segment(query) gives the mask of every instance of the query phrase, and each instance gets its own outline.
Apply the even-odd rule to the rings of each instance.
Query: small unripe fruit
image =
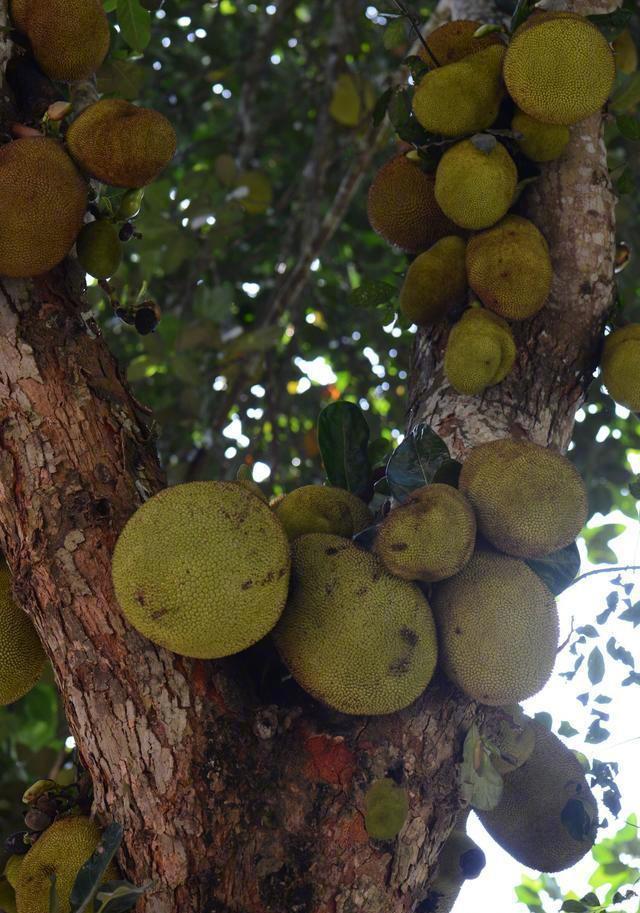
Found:
[[[85,272],[96,278],[108,278],[116,272],[122,260],[121,244],[116,227],[108,220],[98,220],[85,225],[81,231],[76,242],[78,259]]]

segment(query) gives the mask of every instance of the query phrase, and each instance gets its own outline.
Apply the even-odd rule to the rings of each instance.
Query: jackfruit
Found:
[[[5,865],[4,872],[4,876],[13,889],[16,889],[19,872],[25,855],[11,855]]]
[[[59,913],[70,913],[70,894],[80,869],[91,857],[100,843],[101,835],[99,828],[91,819],[83,816],[59,818],[42,834],[26,855],[20,870],[16,891],[17,906],[20,913],[43,913],[49,909],[50,876],[55,874]],[[105,872],[102,882],[116,879],[119,875],[113,862]]]
[[[55,80],[74,81],[89,77],[101,66],[109,50],[110,38],[109,25],[101,0],[12,0],[11,11],[15,25],[29,38],[35,59],[46,75]]]
[[[467,499],[456,489],[449,485],[435,483],[415,490],[407,501],[390,512],[379,526],[373,550],[392,574],[406,580],[438,581],[452,576],[460,571],[470,559],[474,549],[476,534],[476,523],[474,513]]]
[[[61,262],[69,252],[81,228],[87,203],[88,186],[58,142],[49,138],[32,137],[14,140],[0,147],[0,274],[5,276],[18,278],[34,276],[48,271]]]
[[[290,540],[309,533],[330,533],[349,538],[361,531],[373,522],[373,516],[362,500],[342,488],[317,485],[307,485],[290,492],[274,507],[276,515],[283,526]]]
[[[469,837],[464,828],[456,826],[440,851],[435,878],[430,881],[427,908],[432,913],[450,913],[453,909],[464,882],[478,877],[486,865],[486,857],[481,848]]]
[[[121,99],[102,99],[89,106],[70,126],[66,135],[67,146],[71,155],[79,166],[92,177],[112,186],[131,188],[140,188],[154,181],[172,159],[176,148],[176,134],[170,122],[162,115],[154,110],[137,106]]]
[[[529,220],[516,215],[509,215],[497,225],[472,237],[467,247],[466,260],[469,283],[484,305],[508,320],[520,320],[530,318],[542,308],[550,293],[553,276],[553,270],[547,242],[534,224]]]
[[[290,596],[283,616],[273,632],[273,639],[282,658],[299,684],[315,698],[343,713],[373,715],[393,713],[411,704],[427,686],[434,672],[437,656],[436,632],[429,604],[417,586],[389,575],[377,557],[346,539],[333,535],[311,534],[298,538],[293,544],[293,566]]]
[[[537,120],[551,124],[572,125],[601,110],[610,93],[615,79],[615,62],[612,50],[597,26],[581,16],[570,13],[543,13],[533,15],[514,33],[508,46],[504,63],[504,79],[510,95],[520,109]]]
[[[635,412],[640,411],[640,324],[630,324],[609,334],[605,339],[602,363],[602,378],[609,394],[615,401]]]
[[[14,890],[5,878],[0,877],[0,913],[16,913],[16,906]]]
[[[535,731],[530,717],[526,716],[518,704],[504,708],[504,715],[497,723],[490,739],[491,743],[495,750],[490,757],[496,770],[503,776],[508,774],[520,767],[528,760],[532,753],[535,745]]]
[[[431,70],[422,78],[415,91],[412,104],[416,119],[428,132],[449,137],[454,137],[478,132],[489,128],[497,118],[504,91],[502,79],[502,66],[505,54],[504,45],[494,44],[457,62]]]
[[[407,252],[416,253],[426,249],[445,236],[459,233],[455,226],[443,213],[436,201],[434,192],[435,180],[434,176],[423,171],[419,164],[403,155],[398,155],[381,167],[376,174],[368,193],[367,210],[371,227],[389,243]]]
[[[423,47],[419,48],[418,53],[421,58],[430,68],[455,63],[492,45],[502,44],[500,37],[497,33],[491,33],[475,39],[474,34],[482,25],[480,21],[466,20],[456,20],[445,23],[426,36],[425,40],[431,54]]]
[[[569,460],[557,452],[528,441],[517,441],[507,438],[480,444],[471,450],[463,465],[459,482],[460,489],[469,499],[475,509],[479,531],[497,548],[516,557],[528,558],[543,557],[568,545],[575,540],[587,519],[587,497],[584,482]]]
[[[471,308],[466,311],[450,332],[445,352],[444,371],[448,381],[457,392],[468,395],[480,394],[488,387],[499,383],[511,372],[516,356],[516,347],[512,332],[505,321],[493,313],[481,308]]]
[[[471,698],[489,705],[516,703],[534,695],[545,685],[552,673],[558,644],[559,624],[555,599],[544,583],[523,561],[501,554],[482,549],[477,551],[463,570],[456,576],[434,586],[432,604],[438,630],[441,666],[446,675]]]
[[[245,212],[254,215],[262,214],[267,211],[273,200],[273,190],[270,180],[264,173],[257,171],[241,171],[238,176],[236,182],[237,186],[234,195]],[[238,195],[241,188],[242,194]]]
[[[342,73],[338,77],[334,86],[333,93],[329,108],[329,113],[334,120],[344,126],[353,128],[359,126],[363,120],[375,105],[375,93],[371,83],[352,73]]]
[[[518,178],[516,166],[504,146],[498,141],[489,153],[482,151],[470,140],[465,140],[452,146],[442,157],[436,170],[435,197],[443,212],[458,225],[464,228],[476,230],[488,227],[499,221],[512,205]]]
[[[409,806],[406,790],[396,784],[392,778],[384,778],[373,783],[367,791],[365,801],[366,808],[365,819],[365,827],[369,836],[374,839],[385,840],[392,840],[396,837],[404,825],[408,814]]]
[[[511,124],[512,130],[520,135],[517,141],[519,147],[525,156],[534,162],[543,163],[557,159],[561,156],[569,142],[570,134],[568,127],[564,125],[548,124],[538,121],[521,111],[517,111],[512,120]]]
[[[207,659],[226,656],[242,651],[265,636],[278,620],[286,602],[290,565],[289,545],[284,529],[266,503],[235,482],[192,482],[165,489],[143,504],[127,523],[118,540],[113,555],[112,574],[117,601],[129,622],[148,639],[178,654]]]
[[[616,38],[612,43],[615,56],[616,70],[625,75],[630,75],[636,71],[638,67],[638,53],[636,45],[629,29],[624,29]]]
[[[521,864],[542,872],[557,872],[574,865],[591,849],[595,838],[598,816],[597,804],[589,788],[582,768],[576,757],[553,733],[536,721],[531,722],[535,737],[535,747],[527,762],[505,777],[503,794],[499,805],[492,811],[477,811],[478,817],[490,835],[512,856]]]
[[[29,692],[38,681],[45,665],[45,654],[37,634],[29,618],[14,602],[11,590],[11,576],[8,567],[3,563],[0,567],[0,706],[5,706],[14,702]]]
[[[399,297],[399,308],[407,319],[420,326],[426,326],[441,321],[452,308],[463,303],[466,296],[467,284],[465,258],[466,242],[461,238],[454,235],[442,238],[426,251],[418,255],[409,267]]]
[[[116,272],[122,260],[122,248],[117,229],[113,223],[102,218],[85,225],[82,229],[76,241],[76,247],[78,259],[85,272],[96,278],[108,278]]]

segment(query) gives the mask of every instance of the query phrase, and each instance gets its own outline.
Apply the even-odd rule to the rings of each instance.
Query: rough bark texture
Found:
[[[19,598],[34,620],[51,659],[74,736],[95,785],[95,809],[102,820],[118,819],[127,830],[121,863],[135,882],[153,881],[153,888],[137,908],[142,913],[407,913],[420,910],[437,855],[460,807],[456,782],[463,732],[481,710],[438,682],[409,711],[386,718],[350,718],[321,709],[290,684],[283,685],[277,660],[264,646],[221,664],[188,661],[151,646],[127,626],[115,603],[110,582],[110,554],[119,530],[136,507],[163,484],[146,415],[128,392],[94,322],[83,314],[81,279],[72,261],[35,282],[0,282],[0,529]],[[552,304],[520,334],[522,354],[515,377],[479,402],[455,397],[442,388],[440,336],[418,340],[411,407],[411,421],[430,420],[458,452],[474,440],[521,431],[539,440],[565,446],[594,353],[596,333],[611,297],[612,205],[597,118],[578,128],[568,163],[551,169],[530,198],[531,212],[551,242],[557,276]],[[363,824],[364,796],[371,780],[391,775],[408,789],[411,813],[397,841],[369,841]],[[444,5],[455,17],[492,16],[489,3],[453,0]]]

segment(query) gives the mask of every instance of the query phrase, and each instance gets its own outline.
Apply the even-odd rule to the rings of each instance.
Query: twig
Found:
[[[436,67],[440,66],[439,62],[431,50],[423,33],[418,20],[405,5],[401,0],[392,0],[400,10],[402,14],[409,22],[417,38],[433,61]]]
[[[608,566],[604,568],[595,569],[585,573],[576,578],[570,585],[570,587],[591,576],[604,573],[618,573],[628,571],[635,571],[640,570],[640,565],[628,565],[626,566]]]

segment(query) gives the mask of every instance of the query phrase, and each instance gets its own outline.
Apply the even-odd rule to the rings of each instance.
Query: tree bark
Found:
[[[83,313],[82,277],[71,259],[50,274],[30,282],[0,281],[0,530],[18,598],[35,623],[50,658],[81,758],[94,781],[96,814],[104,822],[117,819],[126,829],[120,863],[132,881],[154,883],[137,908],[142,913],[410,913],[420,910],[439,851],[461,807],[456,780],[464,731],[484,711],[439,679],[409,710],[387,717],[351,718],[323,709],[283,677],[277,659],[267,644],[224,662],[190,661],[155,647],[128,627],[113,598],[109,559],[119,531],[133,511],[164,484],[146,411],[131,396],[93,318]],[[552,167],[529,196],[532,214],[551,243],[557,277],[551,304],[519,334],[520,360],[514,377],[479,401],[454,396],[444,387],[441,366],[442,339],[439,333],[417,340],[411,399],[411,422],[428,420],[458,452],[484,438],[520,432],[564,447],[594,358],[598,330],[611,299],[613,208],[597,117],[577,129],[568,163]],[[396,841],[370,841],[364,827],[364,796],[372,780],[391,775],[407,789],[411,811]],[[456,17],[492,16],[489,3],[454,0],[442,5]],[[0,0],[0,25],[6,21],[6,1]]]

